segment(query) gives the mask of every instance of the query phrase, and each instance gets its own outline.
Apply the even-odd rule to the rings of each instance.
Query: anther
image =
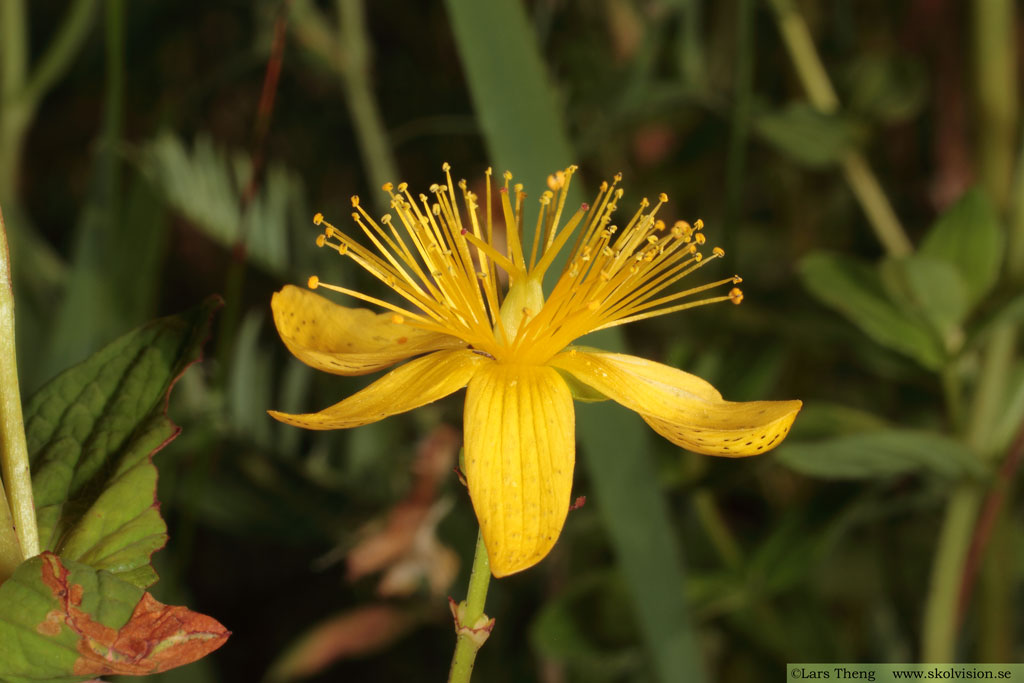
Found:
[[[589,211],[590,207],[591,206],[587,203],[585,202],[581,204],[580,209],[581,211],[585,212]]]
[[[665,230],[666,226],[665,222],[661,219],[655,220],[654,229],[660,232]]]
[[[441,189],[440,185],[436,183],[432,183],[428,189],[430,193],[434,194],[440,191]]]
[[[699,231],[703,229],[704,225],[703,221],[701,219],[697,219],[694,224],[694,229]]]
[[[449,163],[445,161],[442,165],[442,171],[444,172],[448,172],[451,168]]]
[[[322,224],[324,218],[322,213],[319,212],[314,215],[313,220],[313,224],[318,226]]]
[[[360,200],[358,195],[353,195],[351,198],[351,203],[353,207],[358,207],[359,205]]]
[[[615,174],[613,178],[614,178],[615,183],[621,182],[623,176],[622,172],[619,172]]]
[[[507,170],[506,170],[503,175],[503,176],[506,181],[510,181],[511,180],[513,176],[511,172]]]
[[[394,187],[392,182],[387,182],[382,185],[382,190],[386,192],[390,192],[392,191]]]
[[[742,291],[738,288],[733,288],[729,293],[729,297],[733,304],[740,304],[743,299],[743,295]]]
[[[669,199],[666,193],[663,192],[659,194],[659,201],[662,203],[666,203],[670,200]]]
[[[565,182],[565,174],[562,170],[548,176],[547,181],[548,186],[552,191],[556,191],[562,188]]]
[[[706,236],[702,233],[697,233],[694,237],[694,241],[699,245],[703,245],[706,241]]]
[[[716,257],[724,257],[725,253],[723,248],[717,246],[713,248],[713,255]]]
[[[319,285],[319,281],[318,277],[314,275],[308,279],[307,285],[309,289],[316,289]]]
[[[398,192],[403,193],[406,191],[408,186],[406,182],[402,182],[398,184],[397,188]]]
[[[734,275],[732,279],[733,284],[738,284],[742,282],[742,278],[738,275]]]
[[[393,324],[403,324],[405,319],[402,315],[398,314],[393,314],[390,319]]]
[[[390,225],[392,221],[392,217],[391,214],[386,214],[381,217],[380,222],[386,225]]]
[[[316,244],[319,248],[325,246],[326,240],[326,234],[319,234],[316,239]]]
[[[700,263],[703,259],[703,257],[701,253],[698,252],[694,254],[694,258],[695,262]]]

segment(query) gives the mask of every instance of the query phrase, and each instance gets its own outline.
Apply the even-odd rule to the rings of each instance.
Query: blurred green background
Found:
[[[806,405],[786,446],[767,456],[733,461],[689,455],[658,438],[629,411],[605,405],[579,407],[576,495],[585,495],[552,555],[534,570],[492,583],[487,610],[499,623],[477,660],[478,681],[777,681],[790,661],[1024,661],[1024,549],[1018,469],[1024,454],[1024,372],[1018,334],[1024,313],[1019,104],[1021,14],[1013,0],[728,0],[269,1],[164,2],[0,0],[0,198],[12,247],[22,388],[26,397],[54,375],[144,321],[193,306],[214,291],[226,298],[203,363],[185,374],[172,395],[170,414],[183,434],[157,456],[162,509],[172,540],[157,557],[156,597],[213,615],[235,633],[226,646],[204,661],[156,678],[169,681],[442,681],[455,643],[445,596],[463,597],[476,529],[468,496],[453,474],[462,411],[458,397],[351,432],[312,434],[272,422],[264,410],[309,411],[328,406],[369,381],[317,375],[289,357],[268,319],[271,292],[310,277],[379,293],[363,274],[314,244],[316,210],[345,228],[352,193],[385,212],[383,182],[405,180],[418,192],[440,179],[442,161],[473,184],[488,166],[511,170],[536,198],[548,172],[579,163],[579,198],[591,197],[602,179],[624,172],[623,214],[646,196],[670,195],[666,218],[704,219],[709,240],[727,250],[710,278],[743,275],[743,306],[713,306],[638,323],[600,341],[705,376],[729,399],[801,398]]]

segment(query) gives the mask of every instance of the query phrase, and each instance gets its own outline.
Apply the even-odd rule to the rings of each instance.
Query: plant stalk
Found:
[[[840,107],[838,98],[814,44],[808,26],[792,0],[770,0],[784,42],[796,69],[799,79],[812,106],[824,114],[836,114]],[[882,188],[863,155],[858,151],[851,151],[846,154],[840,163],[846,180],[866,215],[877,238],[890,256],[901,257],[912,253],[913,247]]]
[[[378,190],[386,183],[400,181],[390,142],[372,86],[371,67],[371,48],[367,37],[369,33],[363,0],[337,0],[339,28],[339,42],[343,50],[341,60],[335,64],[339,70],[356,138],[364,164],[374,186],[374,204],[386,212],[389,207]]]
[[[476,655],[493,625],[493,620],[488,620],[484,613],[484,609],[491,572],[486,548],[481,534],[478,536],[466,600],[458,606],[456,613],[457,642],[448,679],[448,683],[469,683],[472,673]]]
[[[13,553],[7,529],[2,518],[8,514],[13,521],[21,556],[16,561],[38,555],[40,549],[22,408],[16,358],[14,301],[8,248],[3,217],[0,210],[0,477],[5,495],[5,504],[0,507],[0,564],[9,564],[15,557],[1,553]]]

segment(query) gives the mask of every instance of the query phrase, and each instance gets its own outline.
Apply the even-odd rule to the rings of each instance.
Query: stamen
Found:
[[[525,192],[507,171],[498,193],[506,235],[506,249],[494,246],[491,168],[485,171],[485,200],[481,204],[464,179],[454,181],[449,163],[443,163],[444,181],[414,199],[405,183],[384,183],[392,212],[376,220],[361,206],[359,196],[352,196],[353,220],[371,244],[364,246],[315,214],[312,221],[324,231],[316,237],[317,247],[328,247],[350,258],[408,302],[412,310],[345,288],[321,283],[315,275],[307,283],[310,289],[330,289],[392,311],[391,322],[455,336],[499,362],[543,363],[578,338],[593,331],[722,301],[742,302],[739,275],[670,293],[672,285],[726,253],[716,246],[705,259],[697,248],[706,243],[703,221],[667,223],[656,215],[669,199],[661,192],[653,206],[645,197],[626,223],[612,224],[613,215],[622,196],[621,173],[602,185],[592,205],[582,204],[563,226],[561,220],[575,166],[551,174],[540,198],[528,261],[524,253]],[[546,300],[541,289],[543,278],[572,237],[566,265]],[[728,294],[692,301],[692,296],[726,284],[733,285]],[[508,272],[510,289],[500,286],[497,268]]]

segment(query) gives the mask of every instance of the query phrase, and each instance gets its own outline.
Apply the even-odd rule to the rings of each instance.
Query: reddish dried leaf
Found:
[[[425,524],[436,523],[430,516],[439,483],[450,472],[457,450],[460,435],[449,426],[441,425],[420,443],[414,468],[415,480],[409,495],[392,509],[383,528],[377,533],[369,534],[350,551],[347,558],[349,580],[354,580],[402,561],[404,557],[412,551],[417,539],[417,535]]]
[[[127,623],[117,630],[102,624],[81,608],[84,590],[82,585],[69,581],[70,572],[56,555],[46,551],[42,556],[42,581],[52,592],[58,604],[35,629],[42,635],[57,636],[65,625],[78,636],[77,647],[80,656],[74,666],[74,675],[142,675],[160,672],[195,661],[223,645],[230,633],[216,620],[183,607],[164,605],[145,592],[136,605]]]
[[[304,635],[273,667],[268,679],[274,681],[290,681],[316,674],[337,660],[370,654],[384,648],[405,633],[416,622],[412,614],[393,607],[384,605],[372,605],[345,612],[319,624]]]

